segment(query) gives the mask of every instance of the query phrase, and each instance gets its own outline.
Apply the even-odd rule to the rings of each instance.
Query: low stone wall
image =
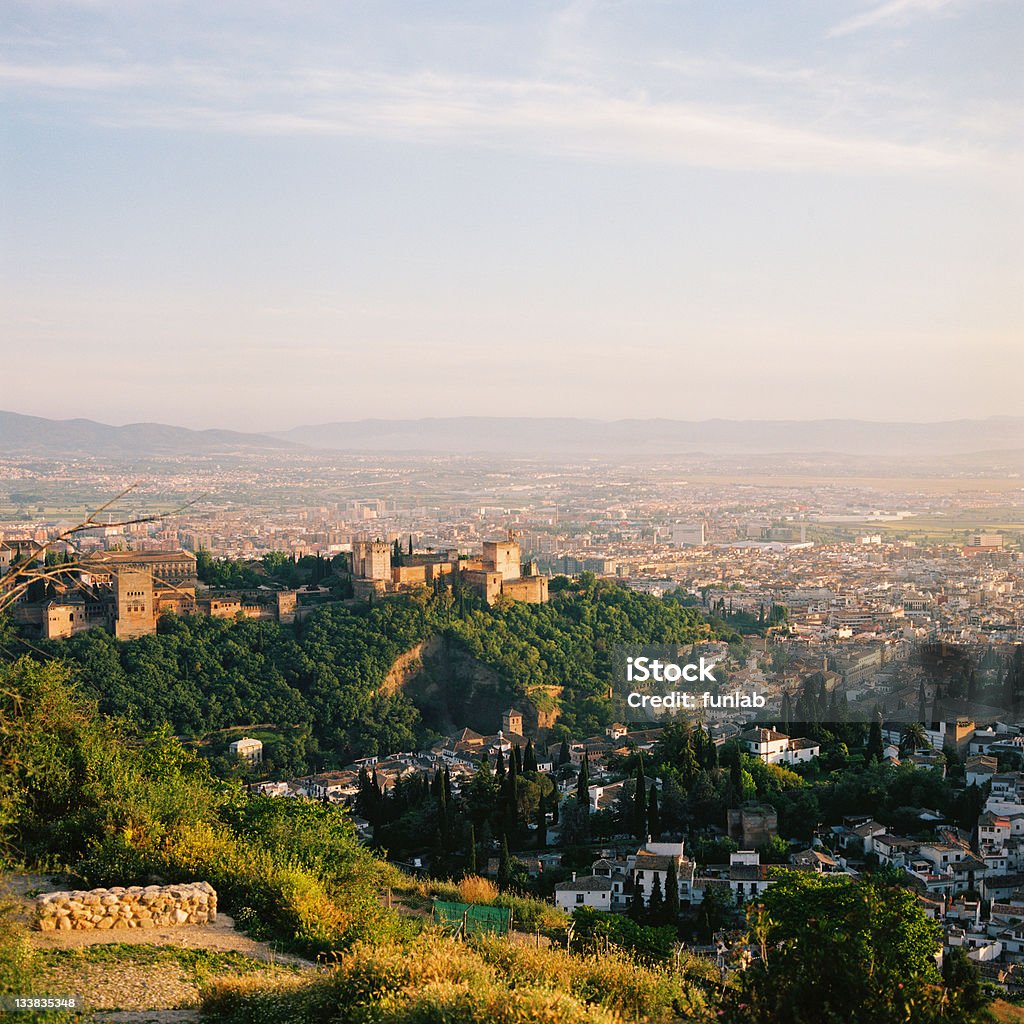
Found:
[[[147,928],[205,923],[216,920],[217,894],[207,881],[177,885],[164,886],[96,888],[90,891],[70,891],[41,894],[36,899],[35,927],[42,931]]]

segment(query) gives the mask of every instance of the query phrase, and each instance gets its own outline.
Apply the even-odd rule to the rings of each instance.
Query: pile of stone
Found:
[[[97,888],[89,891],[67,891],[42,894],[36,898],[35,926],[42,931],[147,928],[207,923],[216,920],[218,895],[208,882],[194,882],[178,885],[162,886]]]

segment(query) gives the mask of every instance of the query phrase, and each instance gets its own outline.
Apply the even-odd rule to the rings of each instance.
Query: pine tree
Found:
[[[661,834],[661,825],[657,791],[656,785],[652,784],[649,795],[647,812],[648,816],[648,833],[654,841],[660,840]]]

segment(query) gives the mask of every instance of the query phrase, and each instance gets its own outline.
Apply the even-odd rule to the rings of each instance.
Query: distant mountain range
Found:
[[[57,420],[0,411],[0,453],[11,455],[69,456],[82,455],[125,457],[145,457],[155,455],[213,454],[246,450],[285,450],[297,447],[296,443],[274,437],[223,430],[197,430],[154,423],[136,423],[118,427],[86,419]]]
[[[573,456],[687,454],[705,453],[710,456],[785,453],[809,455],[816,452],[880,458],[933,458],[983,452],[990,456],[1006,453],[1016,463],[1024,449],[1024,416],[925,423],[875,422],[849,419],[811,420],[613,420],[558,418],[463,417],[404,420],[371,419],[303,426],[281,432],[260,434],[221,430],[198,430],[152,423],[113,426],[85,419],[55,420],[0,411],[0,452],[11,455],[65,456],[78,454],[136,457],[314,449],[339,451]]]
[[[803,421],[626,419],[613,421],[593,419],[541,418],[456,417],[413,420],[364,420],[298,427],[274,436],[315,448],[372,451],[499,452],[510,454],[555,454],[706,453],[710,454],[823,452],[882,457],[929,456],[1024,449],[1024,416],[928,423],[875,422],[847,419]]]

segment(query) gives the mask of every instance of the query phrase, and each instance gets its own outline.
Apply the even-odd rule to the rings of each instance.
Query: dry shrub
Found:
[[[434,1024],[457,1021],[461,1024],[510,1024],[529,1021],[558,1024],[592,1021],[604,1024],[641,1020],[656,1024],[709,1019],[700,992],[666,971],[638,966],[619,954],[580,958],[558,950],[527,949],[494,937],[469,945],[428,932],[409,944],[360,942],[353,946],[330,971],[307,978],[302,988],[250,990],[222,985],[207,996],[206,1012],[226,1024],[330,1024]]]
[[[489,904],[496,900],[499,894],[497,886],[489,880],[480,876],[473,875],[463,878],[458,884],[458,894],[461,901],[466,903]]]

